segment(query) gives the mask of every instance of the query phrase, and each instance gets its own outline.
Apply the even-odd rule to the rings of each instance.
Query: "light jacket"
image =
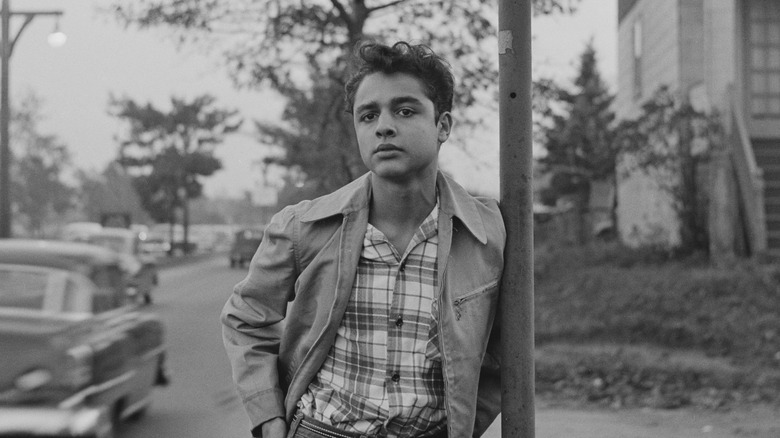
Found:
[[[299,400],[327,357],[350,297],[369,216],[371,177],[370,172],[333,193],[286,208],[274,216],[252,261],[246,278],[236,285],[222,312],[223,337],[235,381],[253,427],[276,417],[285,417],[290,423]],[[437,294],[440,346],[445,387],[445,404],[450,438],[480,436],[495,418],[500,410],[499,353],[497,310],[506,233],[497,204],[494,200],[473,197],[449,178],[439,173],[437,179],[439,194],[438,289]]]

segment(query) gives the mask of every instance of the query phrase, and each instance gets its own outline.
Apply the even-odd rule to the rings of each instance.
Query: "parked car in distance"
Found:
[[[144,250],[139,232],[130,229],[120,228],[103,228],[97,231],[92,232],[86,240],[89,243],[107,248],[118,253],[122,260],[122,266],[130,275],[129,293],[141,300],[146,304],[150,304],[153,300],[152,294],[159,282],[159,271],[156,257]]]
[[[127,277],[117,253],[90,244],[71,242],[16,239],[0,239],[0,374],[0,437],[76,437],[111,438],[120,420],[141,417],[149,405],[153,387],[168,384],[164,327],[160,317],[126,300]]]
[[[251,260],[260,244],[264,234],[263,229],[259,228],[244,228],[234,233],[235,234],[229,254],[230,268],[238,267],[242,267]]]
[[[103,228],[101,224],[96,222],[72,222],[64,226],[61,232],[61,239],[69,241],[85,241],[93,233],[99,231]]]
[[[156,259],[169,256],[171,248],[170,244],[167,239],[161,236],[158,236],[147,233],[141,241],[140,244],[140,251],[145,254],[152,256]]]
[[[149,227],[147,234],[147,238],[163,239],[166,243],[168,248],[168,255],[177,257],[188,254],[192,254],[199,250],[198,243],[190,238],[188,239],[188,243],[184,245],[184,227],[180,224],[171,225],[164,223],[159,223]]]

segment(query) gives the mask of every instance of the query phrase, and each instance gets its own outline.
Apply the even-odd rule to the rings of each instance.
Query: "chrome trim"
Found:
[[[96,385],[92,385],[84,389],[59,403],[58,407],[62,409],[69,409],[84,403],[87,398],[91,396],[105,391],[128,381],[134,377],[137,371],[131,370],[119,376]]]
[[[44,318],[58,320],[74,322],[79,322],[87,320],[93,317],[92,314],[84,312],[49,312],[38,309],[17,308],[0,306],[0,315],[5,316],[15,316],[36,319]]]
[[[148,351],[141,356],[141,359],[145,361],[158,356],[165,353],[166,351],[166,347],[167,346],[163,345],[158,346],[158,347]]]
[[[0,407],[0,436],[92,436],[100,438],[112,437],[112,427],[108,413],[104,408],[82,407],[75,409],[59,409],[52,407]]]
[[[121,414],[121,419],[124,420],[128,419],[128,418],[147,407],[151,404],[152,399],[152,395],[148,394],[141,399],[135,403],[131,405],[124,408]]]

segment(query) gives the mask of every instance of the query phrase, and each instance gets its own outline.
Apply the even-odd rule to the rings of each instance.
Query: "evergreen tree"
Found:
[[[584,220],[591,184],[595,180],[613,180],[615,169],[614,126],[615,116],[610,107],[614,98],[607,88],[600,75],[595,50],[591,41],[581,55],[578,73],[571,89],[562,88],[551,81],[540,82],[537,91],[552,99],[539,110],[543,116],[537,126],[547,153],[539,162],[543,171],[551,174],[551,184],[545,198],[557,199],[568,194],[575,199],[575,206],[580,214],[579,240],[585,240]]]

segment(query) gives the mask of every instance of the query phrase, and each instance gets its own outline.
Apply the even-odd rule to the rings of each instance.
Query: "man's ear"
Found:
[[[452,117],[450,112],[443,112],[439,117],[437,123],[438,135],[438,139],[439,143],[444,143],[448,138],[452,129],[453,121]]]

